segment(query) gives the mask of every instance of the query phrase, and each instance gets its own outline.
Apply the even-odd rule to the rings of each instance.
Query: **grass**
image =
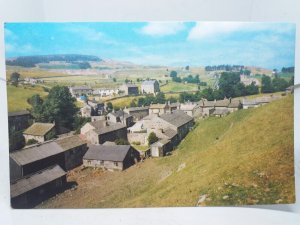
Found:
[[[141,151],[145,151],[149,149],[149,146],[145,145],[132,145],[134,149],[135,148],[137,150]]]
[[[161,158],[149,159],[122,172],[109,173],[96,170],[88,170],[78,171],[68,177],[68,181],[75,181],[79,184],[77,189],[73,191],[68,191],[50,200],[39,206],[45,208],[57,208],[64,207],[68,208],[123,207],[189,206],[196,206],[200,195],[205,195],[206,199],[200,205],[230,205],[291,203],[295,201],[294,183],[293,130],[293,95],[282,99],[258,108],[238,111],[222,118],[210,118],[197,122],[196,126],[181,143],[171,156]]]
[[[7,85],[8,106],[8,112],[25,110],[31,108],[27,101],[28,98],[35,94],[39,94],[41,97],[45,97],[48,93],[44,91],[42,87],[38,86],[33,87],[29,86],[24,87],[22,86],[16,87],[11,85]]]
[[[175,92],[192,91],[197,91],[198,89],[197,90],[197,85],[195,84],[175,83],[177,82],[169,82],[169,83],[161,87],[161,91],[164,92]]]

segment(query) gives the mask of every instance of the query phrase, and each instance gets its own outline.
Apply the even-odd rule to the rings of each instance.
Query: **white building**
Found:
[[[147,81],[143,81],[141,85],[141,92],[147,94],[154,94],[160,91],[159,84],[157,80],[145,80]]]

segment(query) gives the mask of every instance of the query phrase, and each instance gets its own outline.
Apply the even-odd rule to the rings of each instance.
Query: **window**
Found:
[[[114,165],[117,166],[118,166],[118,162],[114,162]]]

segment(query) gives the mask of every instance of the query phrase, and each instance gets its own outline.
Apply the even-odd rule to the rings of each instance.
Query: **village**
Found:
[[[107,103],[95,100],[94,96],[100,95],[105,96],[122,93],[123,97],[149,94],[156,95],[160,92],[159,82],[155,80],[146,80],[142,82],[140,90],[138,86],[131,82],[122,84],[118,89],[93,89],[87,86],[75,86],[69,87],[70,94],[83,104],[79,112],[80,116],[91,121],[84,124],[78,133],[72,131],[64,132],[54,123],[35,122],[29,111],[12,112],[8,114],[9,128],[15,131],[22,131],[26,143],[30,143],[20,150],[12,151],[10,156],[11,201],[14,208],[32,207],[53,196],[73,186],[68,181],[68,174],[75,168],[96,168],[111,171],[122,171],[137,164],[142,163],[150,157],[168,157],[184,139],[189,132],[193,132],[194,125],[199,121],[211,117],[224,117],[229,114],[241,110],[260,107],[293,93],[293,87],[287,88],[285,93],[277,94],[270,94],[253,98],[227,98],[220,100],[212,100],[202,99],[196,102],[191,101],[179,102],[152,103],[148,106],[132,107],[125,107],[119,110],[109,109]],[[24,82],[32,82],[31,79]],[[256,81],[251,79],[251,83]]]

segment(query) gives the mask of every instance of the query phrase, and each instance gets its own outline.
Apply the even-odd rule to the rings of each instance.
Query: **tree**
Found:
[[[172,80],[174,82],[181,83],[182,79],[179,77],[173,77]]]
[[[13,72],[10,76],[10,80],[13,85],[18,86],[19,80],[21,75],[19,73],[15,72]]]
[[[261,92],[264,93],[271,93],[273,92],[273,88],[271,78],[269,76],[263,75],[262,80]]]
[[[166,99],[165,98],[165,94],[163,92],[159,92],[158,94],[157,92],[156,98],[156,102],[161,104],[165,103]]]
[[[113,82],[116,82],[118,80],[115,78],[113,78]]]
[[[111,112],[113,109],[113,104],[111,102],[107,102],[106,106],[106,110],[109,112]]]
[[[149,135],[147,141],[148,139],[148,144],[149,146],[154,143],[158,141],[158,138],[154,132],[151,132]]]
[[[273,91],[276,92],[281,91],[285,91],[285,90],[289,85],[289,84],[285,79],[276,77],[276,79],[275,77],[272,81]]]
[[[78,111],[78,109],[75,104],[76,100],[77,99],[73,98],[67,87],[63,86],[55,86],[50,90],[49,94],[43,102],[40,97],[41,96],[36,95],[32,97],[29,101],[32,106],[32,114],[37,121],[42,122],[54,122],[58,128],[63,127],[73,129],[73,125],[75,117]]]
[[[289,86],[293,86],[294,84],[294,76],[292,76],[289,82]]]
[[[223,72],[219,80],[219,88],[224,94],[227,98],[231,97],[235,97],[235,93],[234,86],[238,84],[240,81],[240,76],[239,72]]]
[[[259,92],[259,90],[258,85],[257,87],[253,81],[251,84],[246,86],[246,95],[251,95],[258,94]]]
[[[234,86],[234,95],[235,97],[244,96],[246,95],[246,89],[244,84],[240,82],[235,85]]]
[[[175,78],[173,77],[177,77],[177,72],[173,70],[173,71],[170,72],[170,77]]]
[[[207,88],[203,90],[202,93],[203,98],[208,99],[206,100],[211,101],[215,99],[214,96],[214,92],[212,88]]]
[[[185,70],[190,70],[188,69],[190,68],[188,64],[185,68]]]
[[[130,107],[137,107],[136,101],[133,99],[130,103]]]

